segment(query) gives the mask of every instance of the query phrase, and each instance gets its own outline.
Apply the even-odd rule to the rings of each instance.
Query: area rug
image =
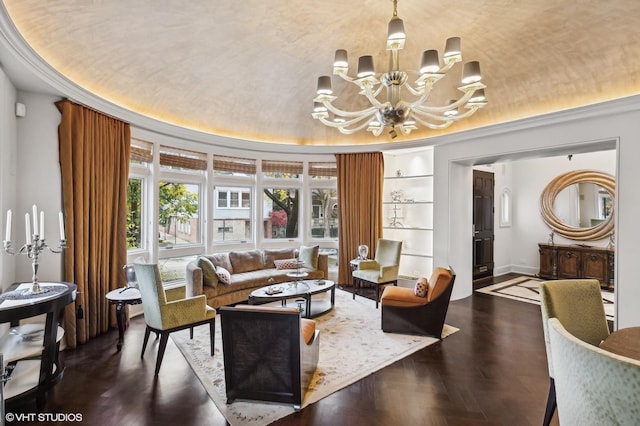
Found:
[[[525,276],[521,276],[508,281],[481,288],[475,291],[478,292],[498,296],[540,305],[539,285],[543,280]],[[614,297],[614,293],[609,291],[601,290],[603,303],[607,319],[613,321],[615,316]]]
[[[335,309],[317,318],[317,327],[320,331],[320,353],[318,365],[309,390],[304,397],[303,408],[421,349],[438,341],[434,338],[386,333],[382,332],[380,325],[381,309],[375,309],[375,301],[358,296],[353,301],[351,292],[337,289],[335,296]],[[293,407],[288,405],[236,400],[233,404],[226,405],[226,397],[220,323],[218,319],[216,326],[215,352],[212,358],[209,352],[209,336],[207,327],[197,327],[194,331],[194,339],[190,341],[188,330],[172,333],[172,339],[183,354],[217,407],[231,425],[266,425],[294,412]],[[444,337],[456,332],[457,328],[446,325],[443,331]]]

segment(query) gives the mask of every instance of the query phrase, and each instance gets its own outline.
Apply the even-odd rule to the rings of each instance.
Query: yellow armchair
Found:
[[[141,357],[143,358],[151,330],[160,336],[160,341],[154,375],[158,375],[170,333],[175,331],[190,328],[190,337],[193,338],[193,327],[206,324],[210,326],[210,343],[211,357],[214,353],[215,320],[216,310],[206,305],[206,297],[202,295],[188,298],[184,298],[185,291],[184,287],[165,290],[156,264],[135,264],[134,267],[141,296],[146,327]]]
[[[376,309],[378,307],[380,296],[380,286],[387,284],[397,285],[402,242],[398,241],[383,239],[379,239],[377,244],[375,257],[374,260],[364,260],[359,262],[358,269],[352,272],[354,289],[353,295],[354,300],[363,281],[364,282],[374,285],[376,290]]]

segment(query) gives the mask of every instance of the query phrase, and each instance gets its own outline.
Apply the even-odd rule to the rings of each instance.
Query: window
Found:
[[[251,201],[251,187],[215,187],[216,208],[213,215],[214,241],[247,241],[251,240],[252,234],[252,228],[251,224],[253,215]]]
[[[159,196],[158,213],[159,235],[159,247],[172,247],[197,243],[201,243],[199,213],[200,186],[195,184],[161,181],[158,190]]]
[[[142,223],[143,190],[143,179],[139,178],[131,178],[128,180],[127,199],[127,249],[139,249],[143,248]]]
[[[263,197],[264,203],[264,239],[292,239],[298,237],[298,216],[300,200],[299,194],[299,190],[295,188],[265,188]]]
[[[338,215],[337,192],[337,172],[336,163],[328,162],[311,162],[309,165],[309,175],[311,179],[311,186],[310,190],[311,200],[310,220],[311,232],[311,237],[318,239],[337,239],[338,235]]]
[[[312,209],[311,212],[311,234],[313,238],[337,238],[338,234],[338,230],[337,189],[325,189],[317,188],[311,190]]]
[[[265,160],[261,162],[262,168],[263,176],[268,178],[287,179],[299,179],[303,172],[303,162],[289,161]]]

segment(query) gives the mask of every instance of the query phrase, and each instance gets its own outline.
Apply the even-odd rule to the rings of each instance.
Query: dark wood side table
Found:
[[[9,363],[11,386],[5,386],[5,390],[15,387],[17,393],[8,396],[5,392],[7,406],[14,403],[19,404],[28,399],[35,398],[37,407],[40,411],[44,406],[47,391],[62,378],[64,367],[59,358],[59,338],[58,329],[65,307],[75,299],[77,288],[75,284],[63,282],[40,282],[40,286],[49,292],[36,295],[31,295],[27,298],[21,297],[22,291],[31,288],[32,283],[16,283],[10,286],[0,297],[0,323],[9,323],[12,328],[18,327],[20,320],[44,314],[46,318],[44,326],[42,341],[42,346],[34,345],[26,345],[27,349],[21,348],[17,351],[20,355],[13,356],[5,353],[5,359],[15,359]],[[28,346],[33,348],[33,356],[27,356]],[[35,370],[28,368],[30,362],[36,362]],[[36,380],[30,378],[32,372],[37,376]],[[22,363],[26,365],[25,369],[20,368]],[[14,347],[21,345],[17,342]]]
[[[599,346],[600,348],[616,354],[639,360],[640,360],[640,327],[630,327],[617,330],[611,333]]]
[[[111,304],[115,304],[116,308],[116,313],[119,335],[117,346],[117,351],[120,351],[124,343],[124,336],[126,325],[126,320],[125,316],[126,312],[125,305],[134,305],[142,303],[140,292],[136,287],[124,287],[119,289],[113,290],[106,294],[106,297]]]

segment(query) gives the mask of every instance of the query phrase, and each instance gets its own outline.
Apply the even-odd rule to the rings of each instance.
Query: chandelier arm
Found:
[[[448,105],[439,107],[433,106],[428,106],[420,105],[418,102],[417,105],[411,104],[411,105],[414,110],[418,110],[425,113],[443,113],[452,110],[461,106],[467,103],[469,99],[473,96],[474,91],[467,91],[461,98],[454,102]]]
[[[453,117],[451,116],[437,115],[431,112],[430,112],[416,108],[415,108],[411,111],[413,111],[413,116],[417,118],[427,119],[438,121],[453,121]]]
[[[425,120],[421,119],[419,116],[415,115],[412,117],[419,123],[428,128],[436,130],[440,129],[444,129],[450,126],[453,122],[452,120],[446,121],[445,123],[439,124],[434,124]]]
[[[425,90],[417,93],[415,94],[420,95],[420,98],[415,101],[411,103],[409,103],[409,107],[413,109],[418,107],[422,105],[426,100],[429,96],[433,87],[433,84],[426,84],[423,90]],[[413,89],[410,85],[406,84],[405,85],[408,89],[409,87],[409,91],[413,93]]]
[[[361,116],[356,117],[349,120],[342,121],[328,120],[327,117],[319,117],[320,121],[327,125],[331,127],[344,127],[352,125],[366,119],[372,118],[374,116],[373,112],[368,114],[364,114]],[[368,124],[368,120],[365,124],[366,125]]]
[[[329,101],[325,100],[322,103],[329,111],[338,116],[343,117],[360,117],[368,115],[374,113],[378,109],[373,106],[363,110],[357,111],[345,111],[340,109],[336,107]]]
[[[358,122],[366,118],[371,118],[367,116],[356,119],[344,122],[336,122],[328,120],[324,117],[320,117],[319,120],[324,124],[330,127],[338,128],[339,131],[344,134],[352,134],[363,129],[370,124],[367,120],[356,127],[352,128],[346,128],[350,125]]]
[[[372,105],[377,109],[384,107],[387,103],[388,102],[382,103],[375,97],[380,93],[380,90],[375,91],[378,93],[374,94],[372,91],[372,87],[369,85],[363,85],[362,88],[363,89],[363,93],[367,98]]]

